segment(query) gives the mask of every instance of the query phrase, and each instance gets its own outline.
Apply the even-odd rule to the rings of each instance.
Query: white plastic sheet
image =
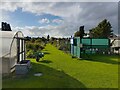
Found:
[[[0,90],[2,89],[2,59],[0,55]],[[2,43],[1,43],[2,42],[2,38],[0,38],[0,46],[2,46]],[[0,48],[0,53],[2,53],[2,49]],[[2,36],[0,32],[0,36]],[[1,55],[1,54],[0,54]]]
[[[22,33],[23,32],[17,31],[19,32],[7,31],[0,31],[0,51],[1,49],[0,54],[1,62],[0,63],[1,69],[1,73],[10,73],[10,69],[16,64],[17,60],[17,39],[15,38],[23,38],[24,37]]]

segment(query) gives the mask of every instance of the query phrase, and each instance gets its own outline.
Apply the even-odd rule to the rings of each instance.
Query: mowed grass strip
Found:
[[[118,58],[120,58],[120,57],[116,56],[104,55],[101,56],[97,55],[93,55],[89,57],[93,60],[86,60],[72,59],[70,55],[66,54],[65,53],[61,51],[56,49],[54,46],[48,45],[47,45],[45,49],[51,54],[47,55],[46,55],[44,59],[52,61],[54,63],[46,64],[45,62],[45,65],[49,65],[47,66],[54,68],[58,70],[64,71],[64,72],[72,77],[73,77],[84,84],[86,87],[91,88],[100,88],[98,87],[105,88],[117,88],[118,86]]]
[[[43,51],[45,54],[45,56],[42,61],[41,59],[40,62],[36,62],[35,59],[30,59],[32,63],[32,68],[29,73],[29,74],[23,77],[17,78],[4,79],[3,82],[3,87],[5,88],[9,87],[14,88],[14,87],[19,88],[17,87],[23,88],[27,87],[28,88],[118,88],[118,58],[120,58],[120,57],[117,56],[95,55],[90,56],[90,59],[88,60],[81,59],[81,60],[74,58],[71,57],[71,55],[65,53],[59,50],[55,47],[49,44],[47,44],[47,45]],[[43,74],[44,75],[40,77],[36,77],[32,75],[37,72],[42,72]]]

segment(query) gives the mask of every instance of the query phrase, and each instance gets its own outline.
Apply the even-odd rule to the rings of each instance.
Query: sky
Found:
[[[112,30],[113,30],[115,34],[118,34],[118,2],[32,2],[34,1],[29,2],[25,2],[21,1],[22,2],[1,2],[0,12],[2,16],[0,17],[0,21],[2,22],[6,22],[10,24],[13,31],[21,31],[23,32],[25,36],[38,37],[45,37],[48,35],[50,35],[52,37],[69,37],[75,33],[77,31],[78,31],[80,26],[84,25],[85,32],[87,32],[91,29],[97,26],[99,22],[100,22],[104,19],[106,19],[110,22],[112,26]]]

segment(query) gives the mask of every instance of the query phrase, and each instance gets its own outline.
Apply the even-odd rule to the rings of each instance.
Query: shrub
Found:
[[[33,50],[29,50],[26,55],[28,59],[29,58],[35,58],[34,53],[34,51]]]

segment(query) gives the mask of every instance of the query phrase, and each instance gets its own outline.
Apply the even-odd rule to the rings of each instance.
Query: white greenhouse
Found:
[[[0,31],[0,50],[1,48],[0,55],[0,64],[2,65],[0,65],[2,68],[0,72],[3,74],[9,74],[15,70],[15,66],[21,62],[23,60],[25,60],[25,41],[23,33],[20,31],[16,32],[10,31]]]

